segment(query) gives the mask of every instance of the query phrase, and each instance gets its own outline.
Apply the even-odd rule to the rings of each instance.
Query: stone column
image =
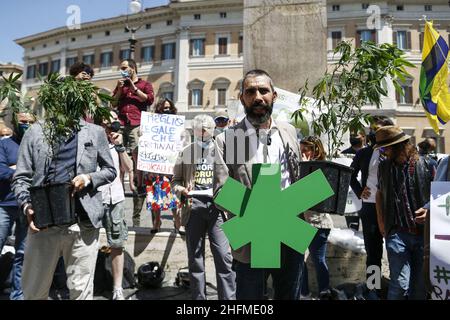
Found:
[[[181,112],[187,112],[188,110],[187,102],[188,96],[187,84],[189,79],[188,72],[189,43],[189,27],[182,27],[179,31],[177,37],[177,47],[176,51],[177,55],[176,59],[175,76],[175,87],[174,98],[176,102],[177,109]]]
[[[61,51],[60,56],[60,74],[64,76],[66,73],[66,66],[67,50],[65,46]]]
[[[381,28],[377,30],[377,35],[378,43],[380,44],[384,43],[393,44],[393,39],[392,18],[388,16],[381,19]],[[388,97],[382,97],[382,104],[383,108],[392,109],[396,109],[398,104],[397,105],[395,88],[391,79],[386,79],[388,90]]]
[[[244,0],[244,72],[256,68],[266,70],[272,77],[276,86],[296,93],[304,84],[308,78],[311,87],[323,75],[327,66],[327,48],[326,44],[327,28],[326,0]]]

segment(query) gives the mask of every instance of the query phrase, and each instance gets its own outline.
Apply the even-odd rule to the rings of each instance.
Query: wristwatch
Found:
[[[126,149],[123,144],[119,144],[121,145],[115,145],[115,149],[118,153],[122,153],[126,151]]]

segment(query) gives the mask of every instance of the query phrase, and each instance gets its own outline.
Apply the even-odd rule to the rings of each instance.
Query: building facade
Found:
[[[181,114],[186,114],[189,120],[198,113],[212,113],[218,108],[224,108],[238,98],[240,82],[243,72],[243,0],[172,0],[168,5],[147,9],[144,13],[130,16],[129,24],[142,27],[136,32],[137,45],[135,54],[140,76],[153,83],[157,98],[166,97],[174,100]],[[328,47],[328,64],[335,62],[332,51],[339,41],[352,41],[356,46],[362,41],[370,40],[380,43],[393,43],[405,51],[408,60],[417,66],[409,71],[412,77],[403,84],[405,95],[398,95],[391,85],[388,98],[384,99],[381,110],[367,105],[367,111],[373,114],[384,114],[394,118],[399,125],[418,142],[428,136],[435,136],[423,112],[418,92],[424,24],[423,15],[434,22],[434,26],[446,40],[450,40],[450,8],[448,2],[435,0],[384,1],[370,2],[346,0],[327,0]],[[41,83],[37,74],[44,76],[53,71],[66,74],[70,65],[77,61],[84,61],[95,67],[94,82],[106,92],[112,92],[120,76],[119,65],[121,59],[130,57],[129,33],[125,29],[127,17],[121,16],[82,24],[80,30],[70,30],[66,27],[60,28],[18,39],[17,43],[25,49],[23,91],[34,95]],[[440,152],[450,151],[450,138],[446,140],[443,126],[438,140]]]

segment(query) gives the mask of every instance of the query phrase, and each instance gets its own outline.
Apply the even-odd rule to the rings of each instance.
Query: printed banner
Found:
[[[155,114],[146,112],[142,112],[141,121],[141,129],[142,135],[139,140],[138,159],[138,170],[162,174],[172,175],[174,166],[179,153],[183,149],[183,144],[181,136],[185,128],[185,117],[165,114]]]
[[[431,185],[431,204],[430,227],[430,279],[433,287],[432,296],[432,300],[450,300],[450,213],[450,182],[433,182]]]

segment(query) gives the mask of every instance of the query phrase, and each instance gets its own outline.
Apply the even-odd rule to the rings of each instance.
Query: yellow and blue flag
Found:
[[[448,78],[448,66],[447,62],[449,51],[449,47],[445,41],[433,27],[432,22],[426,22],[423,42],[422,57],[422,64],[419,87],[420,97],[428,119],[435,132],[439,135],[439,123],[444,124],[450,120],[450,95],[447,82]]]

